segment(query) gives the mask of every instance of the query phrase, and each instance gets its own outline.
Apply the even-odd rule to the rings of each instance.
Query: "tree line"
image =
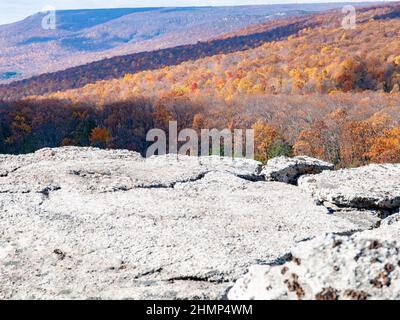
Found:
[[[146,141],[147,131],[156,128],[163,129],[168,135],[169,121],[178,121],[178,131],[188,128],[196,130],[200,136],[201,129],[255,129],[255,151],[256,159],[264,162],[273,157],[283,155],[308,155],[332,162],[339,167],[358,166],[373,162],[400,162],[400,94],[390,95],[370,92],[367,96],[347,93],[333,95],[262,97],[248,98],[236,104],[216,102],[212,104],[205,98],[194,101],[186,97],[166,96],[154,100],[142,97],[104,105],[100,108],[94,105],[67,102],[63,100],[50,99],[46,100],[24,100],[0,104],[0,153],[15,154],[32,152],[45,147],[73,146],[91,146],[103,148],[128,149],[145,154],[147,149],[152,142]]]

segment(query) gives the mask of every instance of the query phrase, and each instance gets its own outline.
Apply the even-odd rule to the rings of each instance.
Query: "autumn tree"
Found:
[[[363,165],[369,162],[370,158],[370,151],[374,142],[376,137],[380,136],[384,130],[391,126],[393,120],[387,113],[381,112],[376,113],[368,119],[364,120],[357,120],[349,121],[345,123],[341,134],[340,145],[342,166],[356,166]]]
[[[291,155],[291,149],[289,145],[284,141],[283,137],[279,131],[276,127],[267,123],[264,119],[259,119],[253,124],[252,128],[254,131],[255,159],[261,162],[265,163],[271,158],[282,155]]]
[[[92,131],[96,126],[92,110],[88,109],[84,110],[77,110],[73,112],[71,119],[69,123],[69,134],[68,138],[72,141],[73,145],[82,146],[86,146],[90,145],[90,135]]]
[[[390,129],[386,129],[383,134],[372,139],[371,147],[367,154],[372,162],[381,163],[400,163],[400,126]]]
[[[97,147],[104,148],[108,146],[111,140],[111,136],[109,132],[106,128],[96,127],[91,131],[90,138],[91,145]]]
[[[326,131],[328,127],[324,121],[315,121],[311,127],[307,129],[303,129],[300,133],[298,138],[294,145],[294,155],[306,155],[317,158],[327,160],[327,156],[326,152],[327,138]]]

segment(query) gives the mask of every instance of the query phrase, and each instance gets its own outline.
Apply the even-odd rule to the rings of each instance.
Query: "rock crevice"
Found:
[[[275,297],[284,298],[377,297],[386,286],[388,277],[393,285],[397,280],[397,268],[388,274],[377,264],[379,271],[371,280],[378,288],[372,290],[367,286],[357,287],[325,281],[319,286],[309,281],[301,267],[328,261],[345,261],[343,272],[347,267],[347,251],[355,256],[364,251],[357,263],[363,268],[370,256],[365,240],[357,237],[378,224],[389,236],[396,229],[398,218],[396,214],[382,221],[369,207],[362,210],[342,209],[347,204],[335,200],[345,176],[357,174],[352,171],[341,173],[329,170],[319,174],[300,177],[298,186],[292,185],[293,180],[281,181],[266,181],[259,162],[243,159],[234,160],[217,157],[194,158],[172,155],[144,159],[137,153],[121,150],[66,147],[55,149],[44,149],[30,155],[0,156],[0,172],[5,173],[0,178],[0,299],[85,299],[89,298],[114,299],[220,299],[226,296],[227,288],[234,286],[230,297]],[[369,185],[376,176],[387,181],[374,183],[375,189],[364,186],[361,177],[355,177],[344,183],[343,193],[347,198],[371,195],[377,203],[386,205],[388,199],[396,199],[398,189],[394,185],[397,166],[393,165],[378,173],[368,173],[370,168],[360,169]],[[261,263],[269,264],[268,269],[288,267],[287,275],[272,296],[238,288],[241,282],[235,283],[251,266]],[[370,236],[382,245],[382,252],[374,251],[374,257],[386,263],[393,263],[381,256],[398,248],[397,243],[384,239],[378,233]],[[342,253],[330,250],[333,242],[345,244]],[[386,291],[379,296],[394,297],[396,293]],[[328,252],[318,251],[319,240]],[[292,248],[305,247],[309,249],[297,251]],[[327,180],[335,187],[326,188]],[[347,269],[350,279],[352,269]],[[269,283],[269,278],[261,278]]]

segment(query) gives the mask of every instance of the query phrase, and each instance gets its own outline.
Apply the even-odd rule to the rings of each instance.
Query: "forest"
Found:
[[[197,130],[204,128],[255,129],[256,159],[265,162],[272,157],[280,155],[308,155],[332,162],[338,167],[353,167],[369,163],[400,162],[400,5],[396,4],[363,9],[358,12],[356,28],[347,30],[342,27],[337,11],[312,15],[289,25],[285,19],[274,24],[258,25],[214,41],[224,44],[209,51],[206,44],[194,45],[196,54],[189,50],[171,49],[181,51],[182,64],[175,63],[179,54],[151,53],[143,61],[144,71],[131,73],[127,68],[122,76],[123,64],[114,66],[118,76],[69,90],[59,91],[60,83],[62,88],[76,87],[68,79],[81,79],[78,68],[76,76],[44,79],[42,90],[39,80],[2,87],[0,91],[4,99],[0,106],[0,153],[26,153],[45,147],[72,145],[130,149],[144,154],[149,144],[145,139],[147,131],[153,128],[168,130],[168,121],[177,120],[179,129],[190,128]],[[91,75],[83,78],[83,84],[103,73],[100,68]],[[159,67],[147,68],[148,61]],[[22,96],[32,94],[28,98],[20,99],[19,90]],[[158,54],[162,63],[152,58]],[[265,40],[267,32],[273,39]],[[204,56],[203,52],[214,53]]]
[[[177,66],[170,66],[156,70],[149,70],[133,74],[127,73],[123,78],[106,81],[100,81],[77,89],[46,95],[48,97],[78,101],[87,101],[99,105],[137,96],[155,97],[166,95],[184,95],[191,97],[207,95],[229,100],[238,100],[241,96],[271,94],[302,94],[371,91],[381,91],[389,93],[399,92],[400,78],[400,19],[369,19],[368,21],[358,23],[356,29],[346,30],[341,27],[325,28],[305,28],[295,36],[290,36],[285,40],[268,42],[257,48],[228,54],[222,54],[183,63]]]
[[[155,70],[164,67],[178,65],[183,62],[223,53],[228,53],[241,51],[257,47],[268,41],[281,39],[296,33],[300,30],[314,23],[310,22],[310,18],[302,19],[294,17],[277,23],[270,23],[264,26],[256,33],[241,35],[232,35],[232,37],[216,39],[191,45],[186,45],[148,52],[143,52],[127,55],[114,57],[98,61],[52,73],[44,74],[27,79],[18,81],[8,84],[0,85],[0,99],[5,100],[12,100],[26,97],[32,95],[41,95],[53,92],[82,87],[97,81],[113,79],[122,77],[128,73],[134,73],[146,70]]]
[[[106,104],[100,108],[86,103],[71,103],[64,100],[50,99],[38,101],[27,100],[4,104],[0,107],[0,153],[29,153],[44,147],[52,147],[73,145],[128,149],[140,152],[144,155],[150,143],[146,141],[146,134],[150,129],[159,128],[168,132],[168,122],[175,119],[178,123],[178,129],[191,128],[199,131],[204,128],[255,129],[256,159],[264,162],[272,157],[282,155],[309,155],[335,163],[339,167],[350,167],[362,165],[367,163],[400,162],[400,95],[372,91],[352,94],[346,93],[302,95],[249,96],[240,101],[230,102],[217,101],[210,105],[210,99],[205,97],[194,100],[183,96],[163,97],[155,100],[142,97]]]

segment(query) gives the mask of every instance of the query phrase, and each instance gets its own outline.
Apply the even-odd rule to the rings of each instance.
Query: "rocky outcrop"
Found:
[[[333,216],[344,218],[359,225],[361,229],[373,229],[343,236],[330,234],[297,244],[287,255],[290,259],[284,263],[271,261],[268,265],[258,265],[251,267],[248,273],[235,284],[228,294],[229,299],[320,299],[325,300],[348,299],[400,299],[400,291],[400,218],[399,208],[400,204],[400,191],[398,180],[400,173],[400,164],[386,164],[334,171],[325,171],[316,175],[307,175],[299,178],[298,187],[313,197],[317,203],[327,208]],[[389,215],[387,219],[381,219]]]
[[[334,170],[334,165],[323,161],[305,156],[299,156],[291,158],[282,156],[271,159],[263,169],[261,174],[264,176],[267,181],[275,181],[287,183],[292,184],[297,184],[298,179],[303,175],[308,174],[316,174],[320,173],[325,170]]]
[[[260,266],[260,265],[251,267],[249,272],[235,284],[228,294],[229,299],[301,299],[334,300],[395,299],[400,299],[400,222],[391,220],[383,223],[381,228],[370,231],[361,232],[349,237],[330,235],[299,244],[293,249],[287,262],[281,265]]]
[[[322,203],[327,201],[339,207],[348,207],[360,209],[364,209],[394,212],[400,207],[400,186],[399,182],[400,172],[400,164],[384,164],[382,165],[374,164],[368,166],[351,169],[343,169],[338,171],[324,172],[318,175],[313,175],[301,177],[298,183],[300,188],[311,194],[315,198]]]
[[[33,154],[16,156],[0,156],[0,174],[4,178],[0,180],[0,192],[40,192],[47,189],[61,188],[71,190],[102,192],[111,192],[121,190],[129,190],[137,188],[168,188],[177,183],[194,181],[203,177],[206,173],[214,171],[230,173],[241,178],[252,180],[260,179],[259,173],[261,169],[261,164],[255,161],[244,159],[237,159],[233,161],[227,158],[213,157],[198,158],[185,156],[169,155],[152,157],[148,159],[142,158],[138,153],[121,150],[108,151],[89,148],[73,148],[43,149]]]
[[[377,210],[344,207],[333,198],[321,199],[301,182],[300,187],[280,182],[263,181],[260,163],[251,160],[214,157],[195,158],[175,155],[160,156],[144,159],[137,153],[120,150],[109,151],[90,148],[67,147],[41,150],[33,154],[16,156],[0,155],[0,299],[85,299],[89,298],[112,299],[220,299],[226,296],[227,288],[234,287],[229,293],[229,298],[300,298],[313,298],[317,295],[328,296],[323,289],[335,288],[337,297],[396,297],[397,291],[387,285],[388,281],[398,286],[398,269],[385,273],[381,269],[395,264],[399,247],[397,242],[398,213],[383,221]],[[256,288],[261,281],[272,284],[267,293]],[[374,256],[378,260],[367,276],[367,264]],[[253,265],[263,265],[251,268],[252,274],[234,284]],[[286,266],[289,270],[272,282],[271,275],[280,274]],[[370,288],[367,282],[373,279],[380,288]],[[326,177],[328,173],[321,173],[304,179]],[[378,240],[377,249],[367,249]],[[334,266],[343,262],[338,272]],[[394,191],[387,185],[388,194]],[[360,258],[352,264],[355,256]]]
[[[297,242],[330,232],[341,234],[352,233],[360,229],[359,224],[328,214],[328,210],[322,206],[316,206],[313,199],[297,187],[282,183],[258,181],[259,163],[248,160],[228,160],[215,157],[201,159],[171,155],[145,159],[133,152],[70,147],[57,149],[45,149],[29,155],[0,157],[0,288],[0,299],[30,298],[37,299],[119,298],[150,299],[202,298],[215,299],[223,297],[226,288],[230,286],[252,265],[277,259],[290,250]]]

